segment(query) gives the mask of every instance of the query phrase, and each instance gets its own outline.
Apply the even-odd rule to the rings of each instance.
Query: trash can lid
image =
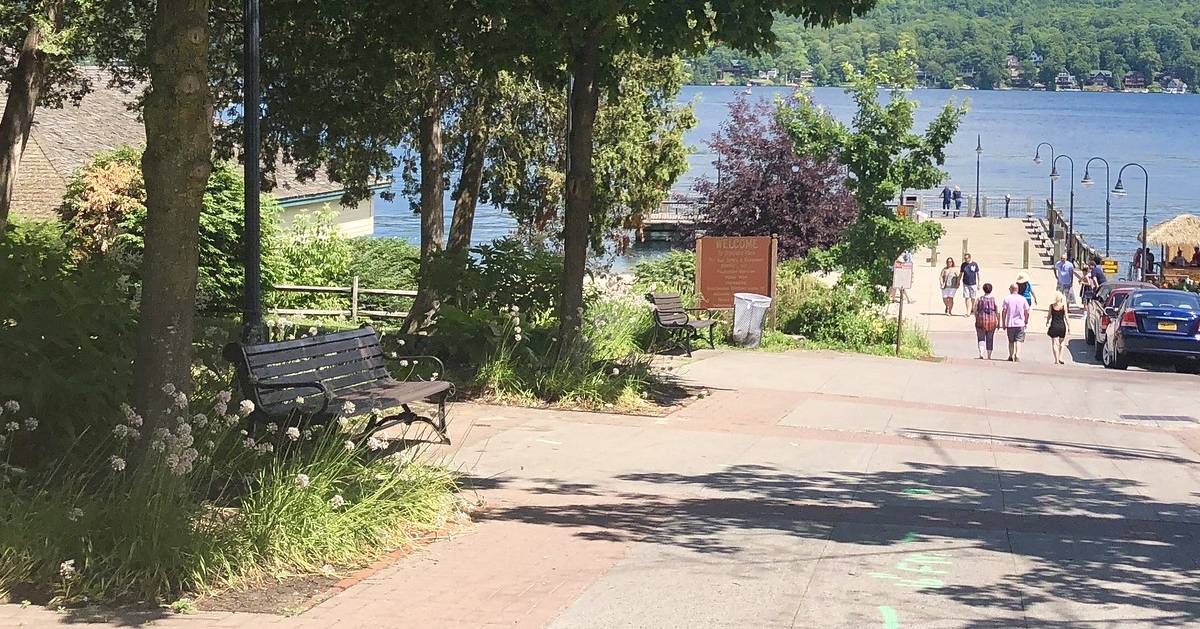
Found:
[[[771,298],[763,295],[751,293],[734,293],[734,299],[743,300],[752,303],[764,303],[768,304],[771,302]]]

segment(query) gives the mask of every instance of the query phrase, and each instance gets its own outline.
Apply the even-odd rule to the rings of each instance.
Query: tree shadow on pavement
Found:
[[[759,531],[861,546],[894,546],[908,530],[930,539],[953,540],[959,546],[1015,556],[1013,572],[986,586],[947,584],[924,592],[976,608],[1024,613],[1029,627],[1079,627],[1092,625],[1062,618],[1061,603],[1102,606],[1104,619],[1126,617],[1155,626],[1200,625],[1200,505],[1154,500],[1138,492],[1141,483],[1120,478],[1087,478],[977,466],[953,466],[909,463],[904,471],[799,474],[767,465],[741,465],[710,473],[690,474],[651,472],[620,475],[617,480],[640,491],[600,492],[590,484],[557,491],[551,478],[520,482],[551,486],[533,493],[554,494],[551,504],[522,504],[490,511],[483,517],[575,529],[586,539],[665,545],[697,553],[737,558]],[[580,499],[564,504],[563,495],[586,488]],[[1004,626],[992,620],[979,620],[971,629]]]

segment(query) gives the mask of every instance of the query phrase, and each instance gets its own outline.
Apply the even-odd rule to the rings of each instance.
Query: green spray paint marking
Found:
[[[896,611],[891,606],[880,606],[879,610],[883,618],[883,629],[900,629],[900,625]]]
[[[920,537],[914,532],[908,532],[904,537],[899,540],[900,543],[903,543],[917,541]]]
[[[923,488],[909,488],[902,491],[902,493],[909,495],[928,495],[933,494],[931,490]]]

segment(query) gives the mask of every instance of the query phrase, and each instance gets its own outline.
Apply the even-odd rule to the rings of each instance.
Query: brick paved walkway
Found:
[[[665,419],[463,405],[453,411],[458,445],[451,454],[485,505],[474,527],[452,539],[436,542],[294,618],[233,613],[103,619],[14,606],[0,608],[0,628],[72,626],[237,627],[647,627],[962,627],[1129,627],[1200,626],[1200,504],[1200,411],[1195,377],[1164,373],[1115,373],[1029,364],[986,364],[969,360],[928,363],[822,353],[707,353],[683,370],[684,376],[712,393]]]

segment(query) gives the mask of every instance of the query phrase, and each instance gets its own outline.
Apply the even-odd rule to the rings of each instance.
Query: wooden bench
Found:
[[[431,356],[395,356],[391,358],[405,373],[403,380],[394,379],[389,371],[379,335],[371,326],[353,330],[323,334],[291,340],[249,345],[233,343],[225,347],[224,355],[236,368],[243,395],[254,403],[255,409],[248,419],[250,425],[271,423],[288,424],[323,424],[340,417],[347,402],[354,404],[353,415],[371,414],[370,418],[359,438],[391,426],[423,422],[433,427],[444,443],[449,443],[445,414],[446,400],[455,392],[452,383],[438,379],[445,371],[441,360]],[[409,403],[428,399],[437,404],[436,418],[421,416],[410,409]],[[400,413],[384,416],[381,411],[398,409]]]
[[[675,346],[684,349],[689,357],[692,355],[692,341],[700,337],[700,330],[708,328],[708,340],[711,348],[715,348],[713,332],[716,321],[711,319],[693,319],[687,312],[700,311],[704,309],[684,308],[680,294],[647,293],[645,297],[654,306],[655,326],[656,331],[661,329],[667,332],[676,342]]]

